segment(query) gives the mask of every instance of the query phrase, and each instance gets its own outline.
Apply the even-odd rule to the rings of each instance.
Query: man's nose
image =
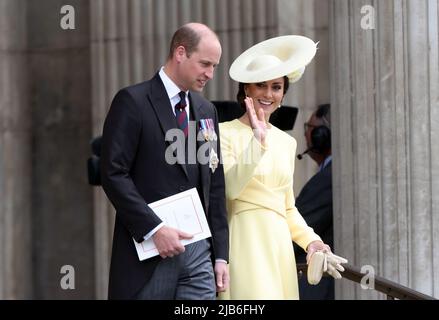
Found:
[[[214,68],[212,67],[208,69],[205,73],[205,75],[209,80],[213,78],[214,72]]]

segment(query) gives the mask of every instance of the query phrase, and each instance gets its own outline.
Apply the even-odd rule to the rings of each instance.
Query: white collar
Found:
[[[159,75],[165,87],[169,99],[171,100],[177,97],[178,97],[179,92],[182,91],[169,77],[165,72],[163,67],[159,70]],[[188,91],[186,91],[186,98],[188,95]]]

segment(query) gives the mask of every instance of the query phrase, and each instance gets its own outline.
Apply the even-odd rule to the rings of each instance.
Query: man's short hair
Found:
[[[199,43],[201,39],[201,35],[192,28],[188,26],[184,25],[177,30],[174,34],[171,41],[169,54],[168,59],[171,59],[175,51],[179,46],[183,46],[185,48],[187,57],[190,57],[191,54],[196,51]]]
[[[321,104],[323,105],[319,105],[315,115],[316,115],[316,118],[320,119],[323,121],[324,125],[330,128],[331,124],[330,119],[330,104]]]

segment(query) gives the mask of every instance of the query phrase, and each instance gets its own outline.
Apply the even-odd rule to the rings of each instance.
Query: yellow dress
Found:
[[[272,125],[268,131],[265,148],[255,139],[251,128],[237,119],[229,122],[220,123],[221,149],[224,166],[230,239],[230,256],[229,260],[230,282],[229,290],[219,295],[219,299],[247,299],[251,300],[262,299],[298,299],[297,273],[292,240],[305,249],[310,242],[321,239],[306,223],[296,208],[293,191],[294,160],[296,149],[296,140]]]

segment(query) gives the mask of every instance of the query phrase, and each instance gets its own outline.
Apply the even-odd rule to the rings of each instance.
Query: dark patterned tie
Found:
[[[175,111],[178,125],[181,130],[183,130],[185,137],[189,136],[188,135],[188,119],[187,114],[185,110],[186,106],[186,98],[185,100],[186,94],[182,90],[179,94],[180,98],[180,100],[175,106]]]

